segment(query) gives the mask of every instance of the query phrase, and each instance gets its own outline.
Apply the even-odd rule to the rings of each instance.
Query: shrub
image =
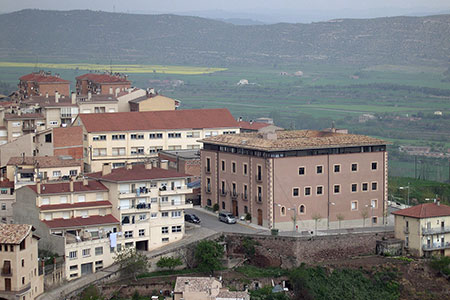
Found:
[[[444,257],[437,258],[433,258],[430,263],[430,266],[435,270],[445,275],[450,276],[450,257],[446,256],[442,256]]]
[[[217,203],[216,202],[213,206],[213,211],[215,212],[219,210],[219,204]]]
[[[182,265],[182,262],[180,258],[168,257],[161,257],[159,261],[157,263],[157,267],[159,268],[172,270],[176,267]]]

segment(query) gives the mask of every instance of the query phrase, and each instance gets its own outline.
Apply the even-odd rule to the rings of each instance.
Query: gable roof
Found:
[[[37,156],[35,157],[28,156],[24,157],[11,157],[6,165],[33,165],[37,164],[39,168],[65,167],[70,167],[81,166],[81,162],[73,159],[63,159],[58,156]]]
[[[85,175],[88,177],[100,180],[119,182],[139,181],[144,180],[162,179],[173,178],[180,178],[191,177],[191,175],[180,173],[173,170],[168,170],[160,168],[153,167],[152,169],[146,169],[144,164],[132,165],[132,169],[127,169],[126,167],[120,168],[112,169],[110,173],[106,175],[102,176],[102,171]]]
[[[31,225],[23,224],[0,224],[0,244],[20,244],[23,239],[30,233],[33,228]]]
[[[40,194],[42,195],[53,194],[57,194],[70,193],[70,182],[60,182],[56,183],[49,183],[41,184],[41,190]],[[89,192],[108,191],[107,187],[100,182],[93,180],[88,181],[88,185],[84,185],[82,181],[77,181],[73,182],[73,187],[74,193],[85,192]],[[37,193],[37,185],[25,185],[36,193]]]
[[[64,219],[42,220],[48,227],[53,229],[58,228],[81,227],[88,226],[92,226],[106,224],[116,224],[120,223],[113,215],[109,214],[110,215],[100,216],[98,215],[94,216],[90,216],[85,218],[81,217],[72,218],[68,219]]]
[[[420,204],[415,206],[393,212],[392,214],[396,215],[409,217],[416,218],[428,218],[446,216],[450,216],[450,206],[442,204],[434,203],[426,203]]]
[[[89,80],[96,83],[113,83],[118,84],[116,83],[123,84],[131,84],[131,82],[127,80],[127,78],[123,76],[110,74],[103,74],[87,73],[76,77],[76,80]]]
[[[18,79],[21,81],[25,81],[30,82],[28,81],[43,83],[65,83],[69,84],[71,82],[67,80],[65,80],[57,76],[44,74],[46,73],[38,72],[40,73],[31,73],[23,76]]]
[[[238,124],[231,114],[228,109],[194,109],[192,110],[158,111],[142,112],[127,112],[95,114],[79,114],[79,117],[88,132],[112,132],[116,131],[121,132],[127,131],[152,130],[183,129],[223,128],[239,128]]]
[[[211,288],[214,288],[213,284],[217,288],[221,288],[221,283],[213,277],[177,277],[174,292],[178,293],[189,292],[194,292],[205,293],[209,292]]]
[[[239,127],[242,129],[250,130],[254,130],[256,131],[262,128],[272,125],[272,124],[265,123],[261,122],[255,122],[239,121]]]

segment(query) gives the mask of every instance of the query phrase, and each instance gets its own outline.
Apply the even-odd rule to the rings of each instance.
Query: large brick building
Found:
[[[301,230],[327,227],[328,228],[349,227],[383,224],[387,191],[387,161],[386,142],[365,136],[332,132],[300,130],[301,131],[280,131],[269,133],[247,133],[235,135],[223,135],[202,139],[204,146],[201,152],[202,168],[202,206],[212,206],[217,203],[220,209],[230,211],[237,216],[252,215],[252,222],[266,227],[292,231],[293,226]]]
[[[57,91],[60,95],[69,96],[70,94],[70,81],[62,79],[57,75],[53,75],[49,72],[40,71],[36,73],[31,73],[23,76],[19,78],[20,81],[18,86],[19,90],[18,91],[20,95],[24,98],[28,98],[32,96],[46,96],[44,95],[54,96]]]
[[[87,95],[89,92],[93,94],[103,94],[101,95],[112,94],[117,95],[121,92],[125,91],[131,87],[131,83],[126,76],[119,74],[107,74],[109,73],[101,74],[88,73],[83,75],[76,77],[76,90],[78,95]]]

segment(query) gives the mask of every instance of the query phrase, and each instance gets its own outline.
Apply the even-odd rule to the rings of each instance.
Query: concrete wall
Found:
[[[175,100],[161,95],[157,95],[142,101],[140,102],[139,103],[139,111],[143,112],[144,111],[156,111],[171,110],[175,110]]]
[[[127,94],[121,96],[117,98],[118,102],[118,111],[121,112],[129,112],[130,110],[130,106],[129,101],[146,95],[146,91],[142,89],[138,89],[136,90],[131,92]]]
[[[0,164],[2,167],[5,166],[11,157],[21,156],[23,152],[27,156],[33,156],[34,145],[33,140],[33,134],[28,134],[23,136],[22,136],[13,141],[6,144],[0,146]]]

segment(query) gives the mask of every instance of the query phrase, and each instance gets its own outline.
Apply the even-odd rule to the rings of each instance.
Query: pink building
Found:
[[[360,135],[304,130],[297,131],[281,131],[265,133],[248,133],[233,135],[221,135],[203,139],[204,148],[201,152],[202,170],[202,206],[212,206],[217,203],[220,210],[229,211],[240,217],[250,214],[253,223],[267,227],[283,230],[306,230],[330,228],[348,228],[368,226],[379,226],[383,225],[387,196],[387,162],[386,141]]]

